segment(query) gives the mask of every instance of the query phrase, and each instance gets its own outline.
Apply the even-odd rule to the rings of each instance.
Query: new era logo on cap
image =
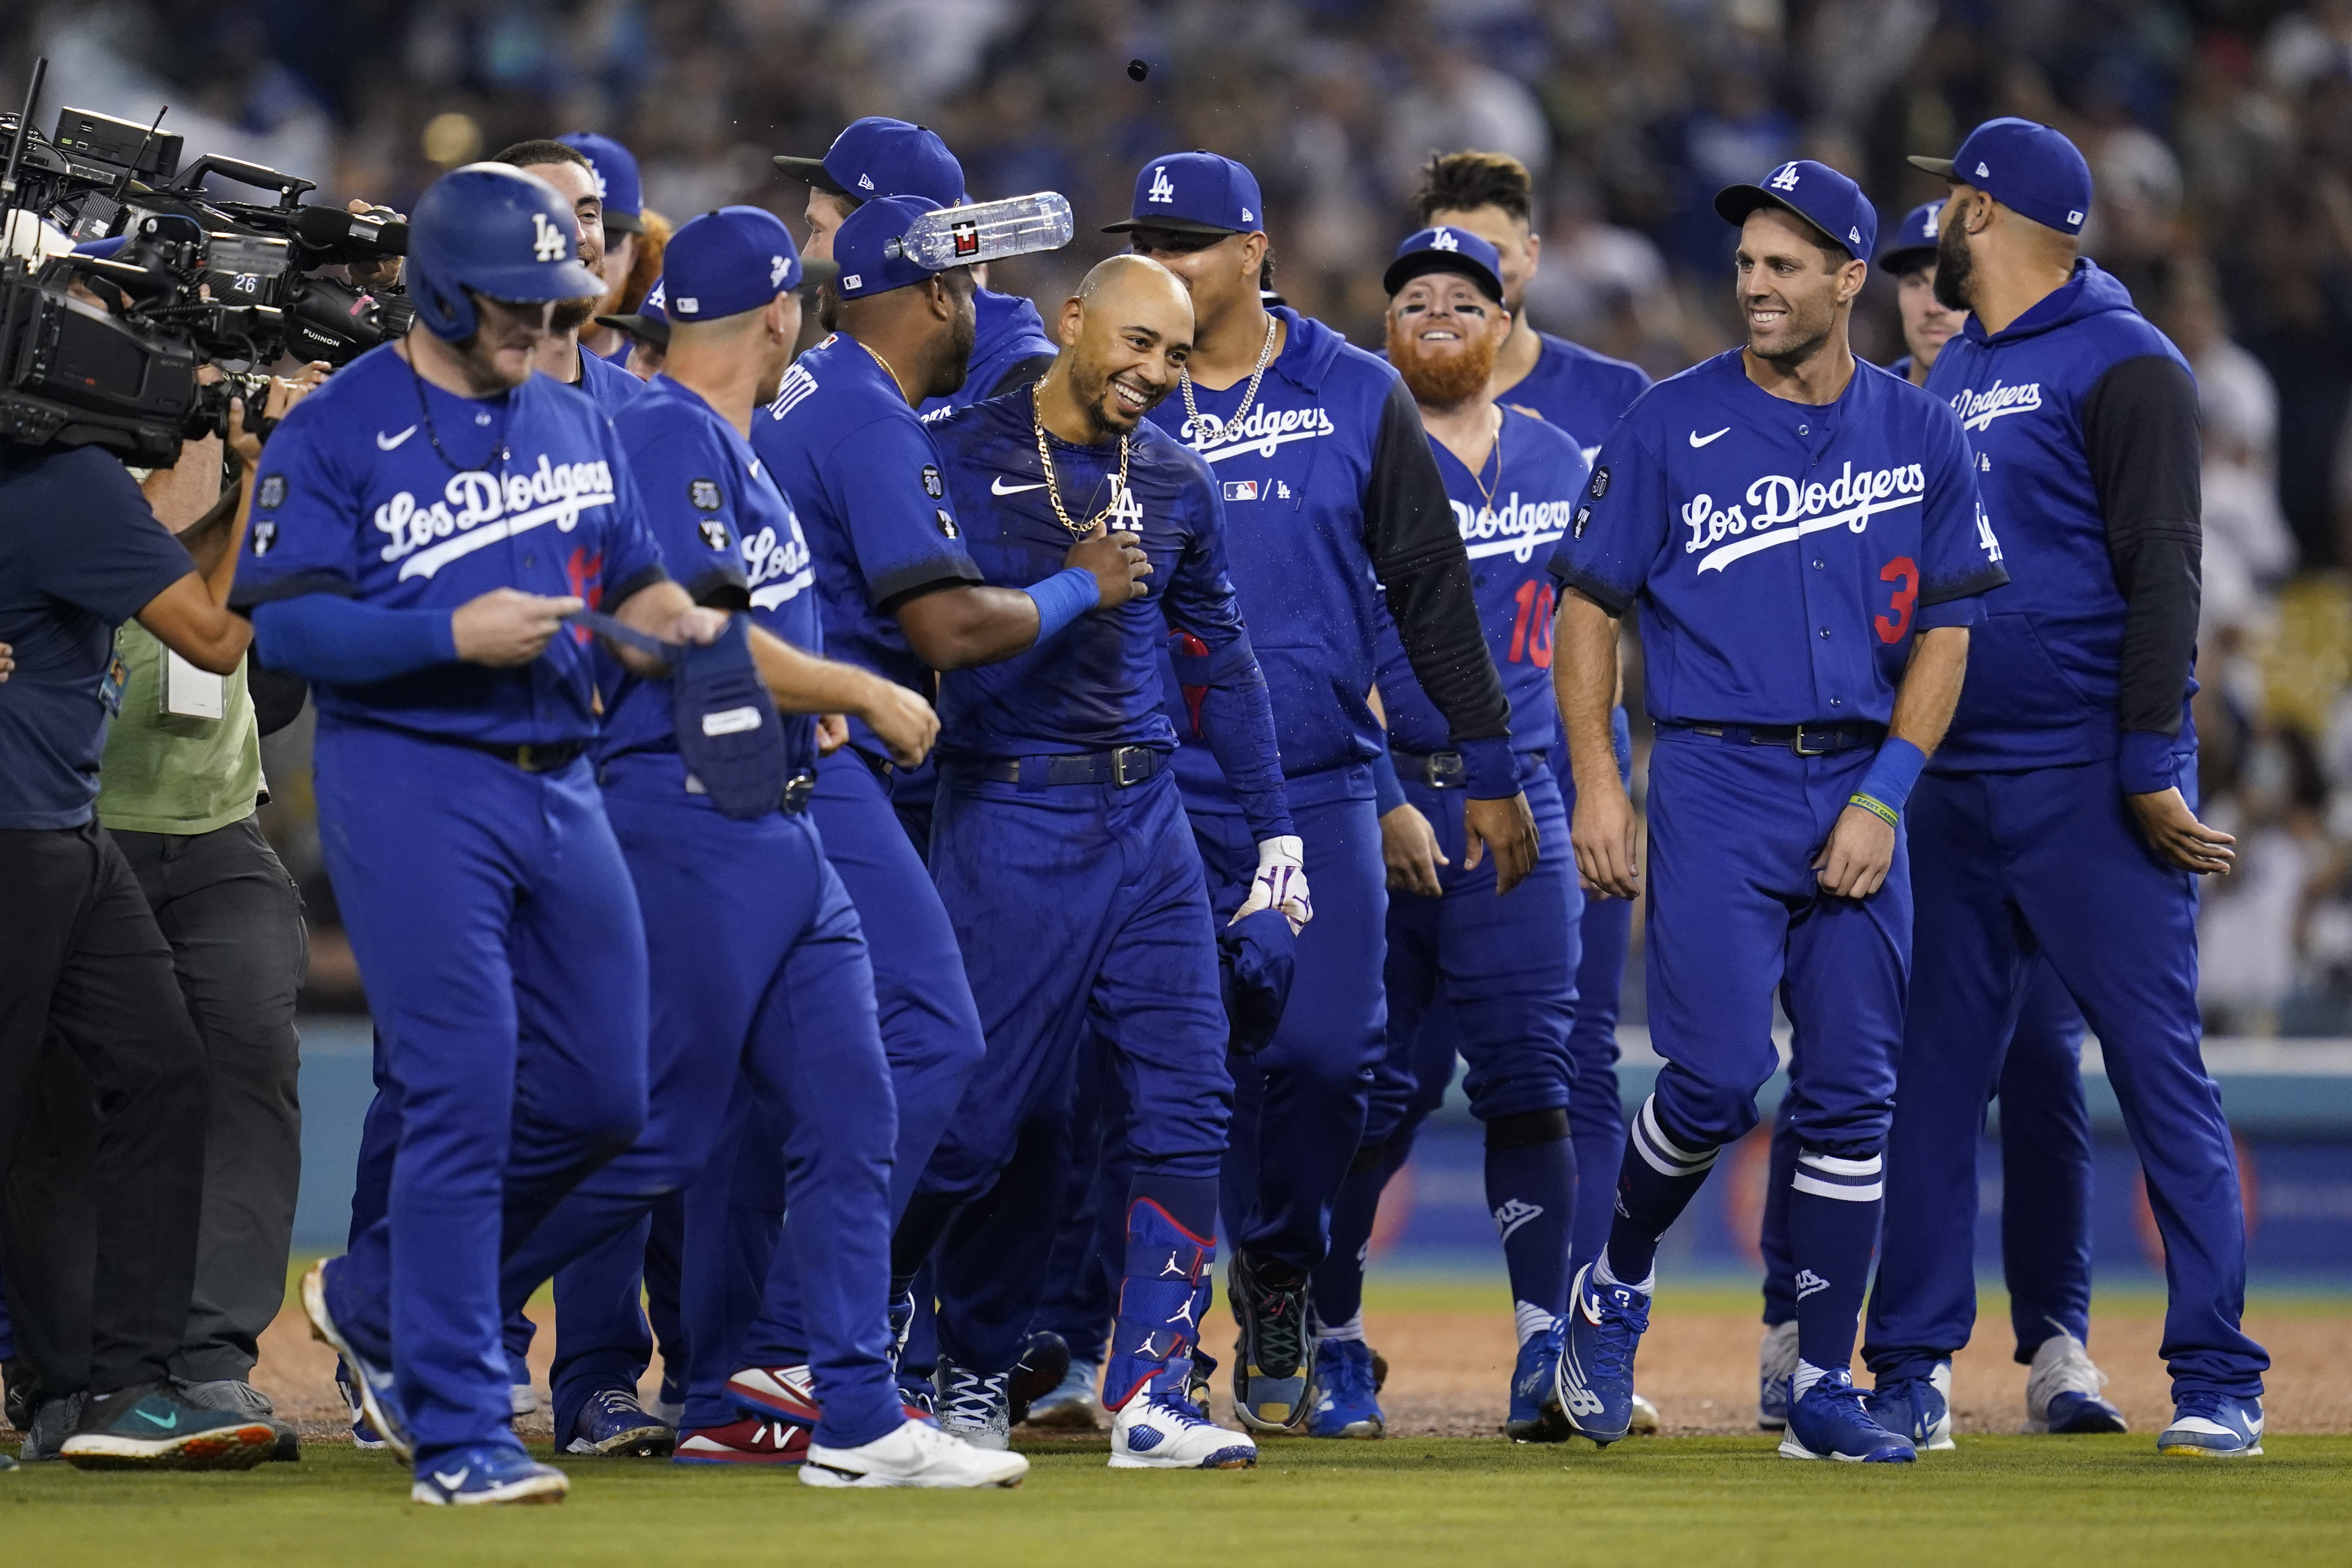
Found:
[[[1977,177],[1980,179],[1986,179],[1990,177],[1990,172],[1985,162],[1979,161],[1977,164],[1974,171]]]
[[[872,180],[868,174],[861,174],[858,178],[856,184],[862,189],[871,192],[876,188]]]

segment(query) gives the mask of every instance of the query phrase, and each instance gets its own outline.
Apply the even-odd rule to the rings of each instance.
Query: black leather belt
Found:
[[[509,744],[459,740],[458,743],[509,763],[528,773],[545,773],[559,771],[583,754],[587,749],[586,742]]]
[[[998,759],[963,765],[957,770],[987,781],[1057,786],[1108,784],[1120,788],[1131,787],[1151,779],[1166,764],[1170,752],[1139,745],[1129,745],[1099,752]]]
[[[1665,726],[1670,729],[1721,740],[1728,744],[1784,747],[1804,756],[1825,754],[1858,746],[1878,744],[1886,733],[1885,726],[1873,723],[1812,724],[1767,726],[1694,723]]]
[[[1462,788],[1466,786],[1466,763],[1461,753],[1450,751],[1422,754],[1396,751],[1392,747],[1391,754],[1400,778],[1412,780],[1435,789]]]
[[[787,815],[799,816],[805,811],[814,795],[816,785],[816,775],[813,770],[803,770],[789,777],[779,795],[779,809]],[[694,795],[708,795],[707,787],[693,773],[688,773],[684,780],[687,793]]]

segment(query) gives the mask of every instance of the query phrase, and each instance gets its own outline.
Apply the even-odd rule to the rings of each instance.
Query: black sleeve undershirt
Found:
[[[2120,362],[2104,374],[2084,399],[2082,415],[2085,450],[2104,520],[2116,583],[2126,604],[2117,698],[2120,728],[2176,736],[2196,647],[2201,593],[2200,449],[2196,390],[2189,372],[2168,356],[2147,355]]]
[[[1415,678],[1445,721],[1454,742],[1501,737],[1508,733],[1509,708],[1479,622],[1467,555],[1416,404],[1401,378],[1391,383],[1381,414],[1365,506],[1367,545]]]

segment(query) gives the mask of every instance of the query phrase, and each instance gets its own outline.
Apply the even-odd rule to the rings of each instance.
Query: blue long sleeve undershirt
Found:
[[[457,662],[452,612],[446,609],[392,609],[327,593],[312,593],[256,605],[252,615],[258,659],[269,668],[337,685],[362,685],[388,679],[437,665]]]

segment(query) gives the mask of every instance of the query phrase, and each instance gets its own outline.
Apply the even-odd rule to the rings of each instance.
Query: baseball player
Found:
[[[1204,466],[1145,417],[1173,388],[1193,330],[1186,292],[1160,266],[1125,256],[1097,265],[1059,315],[1064,351],[1038,384],[944,415],[931,426],[971,556],[992,583],[1034,583],[1066,559],[1071,543],[1116,523],[1152,568],[1129,602],[1081,616],[1050,641],[1009,660],[948,672],[942,680],[941,781],[930,860],[986,1031],[988,1055],[933,1156],[893,1242],[895,1274],[908,1279],[961,1208],[982,1197],[1031,1147],[1024,1130],[1067,1119],[1075,1054],[1098,1034],[1109,1041],[1131,1105],[1134,1174],[1126,1207],[1126,1258],[1104,1400],[1114,1411],[1113,1468],[1233,1468],[1255,1462],[1249,1437],[1214,1426],[1186,1395],[1213,1255],[1218,1171],[1231,1100],[1215,934],[1203,874],[1170,763],[1176,732],[1162,705],[1163,647],[1172,630],[1201,645],[1198,731],[1221,762],[1256,838],[1288,851],[1268,854],[1242,911],[1280,908],[1296,927],[1310,917],[1263,679],[1223,567],[1223,508]],[[985,1322],[943,1310],[939,1326],[943,1360],[973,1375],[952,1391],[959,1421],[1003,1423],[1003,1385],[1042,1285],[1051,1225],[1027,1232],[1028,1255],[998,1258],[995,1270],[1030,1299]]]
[[[1940,221],[1936,291],[1970,320],[1939,352],[1927,387],[1960,415],[1990,510],[2016,564],[2015,584],[1989,597],[1977,669],[1913,818],[1923,887],[1914,1013],[1902,1057],[1885,1251],[1864,1344],[1883,1419],[1919,1435],[1943,1423],[1949,1355],[1969,1340],[1975,1298],[1966,1237],[1973,1215],[1979,1110],[1997,1082],[2005,1028],[2037,954],[2046,959],[2098,1037],[2165,1243],[2169,1305],[2163,1347],[2172,1374],[2177,1414],[2157,1440],[2160,1453],[2214,1458],[2261,1452],[2263,1350],[2242,1331],[2245,1232],[2230,1130],[2200,1056],[2196,992],[2196,878],[2230,869],[2232,840],[2196,818],[2195,733],[2188,716],[2199,606],[2199,444],[2195,384],[2178,350],[2134,310],[2124,288],[2076,253],[2093,185],[2082,154],[2055,130],[2002,118],[1977,127],[1951,160],[1913,159],[1952,183]]]
[[[1511,739],[1546,852],[1507,902],[1491,896],[1492,861],[1465,850],[1460,807],[1462,764],[1391,628],[1383,627],[1378,680],[1399,791],[1425,838],[1392,888],[1387,923],[1387,1051],[1374,1083],[1358,1168],[1374,1165],[1393,1150],[1416,1088],[1421,1027],[1440,994],[1451,1008],[1445,1058],[1431,1069],[1450,1079],[1455,1041],[1470,1063],[1471,1110],[1486,1128],[1486,1193],[1503,1240],[1520,1345],[1507,1429],[1514,1436],[1550,1436],[1542,1414],[1566,1307],[1577,1173],[1569,1140],[1579,893],[1567,847],[1567,821],[1545,752],[1555,745],[1549,689],[1554,586],[1545,569],[1583,489],[1590,468],[1573,438],[1538,417],[1502,407],[1489,391],[1494,356],[1512,331],[1496,248],[1468,230],[1436,225],[1405,240],[1389,268],[1388,355],[1418,403],[1467,553],[1488,647],[1516,715]],[[1316,1391],[1306,1427],[1315,1436],[1379,1436],[1385,1431],[1360,1318],[1364,1248],[1370,1232],[1345,1233],[1335,1212],[1332,1250],[1315,1272]]]
[[[1497,893],[1515,888],[1537,859],[1536,833],[1508,732],[1509,709],[1479,624],[1467,557],[1415,402],[1395,370],[1289,308],[1262,303],[1268,243],[1257,181],[1244,165],[1208,152],[1155,158],[1138,174],[1129,218],[1109,227],[1183,280],[1197,320],[1192,353],[1152,417],[1209,463],[1228,510],[1234,583],[1261,650],[1299,836],[1268,842],[1239,815],[1229,783],[1202,748],[1180,750],[1176,763],[1220,914],[1240,906],[1254,881],[1309,859],[1324,895],[1318,921],[1299,937],[1290,1002],[1269,1046],[1236,1067],[1236,1123],[1224,1171],[1226,1223],[1234,1246],[1228,1295],[1242,1332],[1234,1374],[1236,1411],[1255,1431],[1301,1430],[1313,1369],[1308,1274],[1328,1255],[1330,1209],[1359,1149],[1386,1016],[1381,987],[1387,899],[1371,763],[1383,743],[1367,699],[1375,679],[1376,591],[1381,588],[1420,687],[1445,719],[1447,746],[1463,759],[1465,854],[1493,855]]]
[[[1496,247],[1512,329],[1496,357],[1489,390],[1506,409],[1542,419],[1573,437],[1589,462],[1628,405],[1651,384],[1640,368],[1534,329],[1525,309],[1525,290],[1538,268],[1541,240],[1532,230],[1532,181],[1518,160],[1499,153],[1465,152],[1433,156],[1414,201],[1423,222],[1472,232]],[[1585,896],[1576,936],[1576,1005],[1569,1041],[1576,1089],[1568,1107],[1571,1154],[1578,1171],[1570,1268],[1590,1262],[1606,1239],[1625,1134],[1617,1081],[1617,1023],[1633,910],[1625,900]],[[1460,1049],[1458,1033],[1443,986],[1421,1018],[1412,1068],[1412,1093],[1400,1124],[1376,1156],[1362,1152],[1335,1204],[1329,1269],[1359,1274],[1352,1258],[1369,1243],[1381,1190],[1409,1159],[1419,1128],[1442,1102]],[[1394,883],[1400,865],[1426,866],[1433,841],[1422,816],[1384,777],[1380,784],[1383,843]],[[1611,715],[1621,779],[1630,779],[1631,736],[1622,702]],[[1545,753],[1569,812],[1575,798],[1564,747],[1553,743]],[[1656,1410],[1636,1394],[1632,1429],[1637,1436],[1657,1430]],[[1318,1270],[1318,1314],[1326,1322],[1344,1308],[1325,1299],[1324,1270]]]
[[[594,603],[665,642],[707,642],[719,623],[673,583],[626,496],[624,461],[595,405],[530,371],[557,303],[596,293],[598,279],[573,258],[573,213],[547,182],[502,163],[456,170],[425,193],[413,218],[406,277],[424,330],[357,359],[290,415],[267,450],[238,589],[268,665],[311,679],[320,712],[316,778],[325,854],[383,1036],[400,1121],[386,1215],[303,1281],[305,1311],[352,1366],[371,1416],[417,1466],[414,1497],[429,1503],[551,1500],[566,1489],[562,1473],[532,1462],[511,1434],[498,1295],[503,1237],[526,1235],[583,1176],[636,1136],[646,1114],[645,932],[583,752],[595,731],[589,648],[560,634],[562,617]]]
[[[780,170],[811,186],[804,215],[808,229],[807,255],[829,258],[835,230],[865,202],[888,196],[919,196],[946,207],[966,202],[962,166],[933,131],[902,121],[870,115],[845,127],[821,158],[778,155],[772,161]],[[1001,395],[1035,381],[1050,364],[1057,349],[1030,299],[989,290],[982,278],[972,292],[973,335],[965,380],[945,393],[927,393],[919,407],[926,415]],[[822,323],[830,331],[837,324],[835,298],[826,298]]]
[[[2002,1061],[1999,1088],[2003,1173],[2002,1252],[2020,1363],[2029,1365],[2024,1430],[2030,1433],[2120,1432],[2128,1429],[2121,1412],[2099,1393],[2106,1381],[2086,1350],[2090,1283],[2091,1126],[2078,1067],[2084,1021],[2044,962],[2036,965]],[[1775,1432],[1785,1427],[1788,1388],[1797,1363],[1796,1267],[1789,1253],[1785,1202],[1799,1154],[1790,1104],[1775,1120],[1760,1245],[1765,1262],[1765,1331],[1759,1350],[1759,1426]],[[1933,293],[1941,201],[1916,206],[1882,242],[1874,265],[1895,281],[1906,353],[1886,368],[1922,386],[1943,344],[1960,330],[1968,312],[1945,306]],[[1949,1447],[1948,1422],[1925,1438],[1929,1447]]]
[[[936,202],[902,195],[863,203],[832,234],[837,331],[801,358],[754,428],[753,443],[808,528],[829,648],[913,693],[930,690],[934,672],[999,661],[1053,640],[1076,616],[1126,603],[1147,564],[1142,552],[1108,534],[1073,543],[1053,571],[1024,589],[990,586],[968,552],[938,452],[915,406],[965,384],[973,341],[974,283],[968,267],[931,273],[898,244]],[[819,764],[812,814],[824,835],[827,854],[869,928],[891,933],[875,952],[876,986],[898,1108],[899,1135],[892,1182],[893,1217],[901,1212],[986,1047],[948,911],[892,806],[893,757],[863,726],[852,726],[849,744]],[[804,1419],[804,1371],[791,1258],[780,1255],[763,1315],[747,1336],[730,1391],[748,1418]],[[892,1305],[903,1323],[912,1299]]]
[[[663,247],[669,231],[666,220],[644,208],[640,166],[634,153],[620,142],[594,132],[575,132],[554,138],[587,159],[599,204],[601,221],[599,271],[608,288],[600,306],[617,311],[634,311],[644,296],[630,287],[634,278],[643,289],[659,275]],[[580,328],[579,342],[583,350],[627,368],[634,344],[633,335],[599,317],[593,317]]]
[[[1796,1029],[1790,1088],[1801,1152],[1788,1200],[1801,1340],[1783,1456],[1908,1462],[1913,1443],[1873,1421],[1846,1372],[1874,1243],[1910,948],[1910,888],[1899,823],[1910,785],[1957,700],[1981,595],[2005,579],[1956,420],[1930,396],[1852,356],[1846,331],[1876,228],[1875,214],[1853,181],[1820,163],[1800,160],[1717,195],[1717,212],[1740,229],[1735,275],[1748,342],[1645,393],[1609,439],[1551,569],[1565,585],[1553,667],[1578,791],[1572,843],[1586,882],[1621,899],[1643,890],[1633,814],[1609,741],[1621,615],[1640,604],[1648,706],[1659,730],[1649,773],[1646,955],[1653,1038],[1666,1065],[1631,1128],[1608,1244],[1577,1276],[1555,1391],[1565,1428],[1606,1444],[1628,1432],[1634,1353],[1648,1321],[1657,1240],[1696,1193],[1720,1149],[1756,1124],[1755,1093],[1780,1066],[1769,1032],[1776,993]]]

